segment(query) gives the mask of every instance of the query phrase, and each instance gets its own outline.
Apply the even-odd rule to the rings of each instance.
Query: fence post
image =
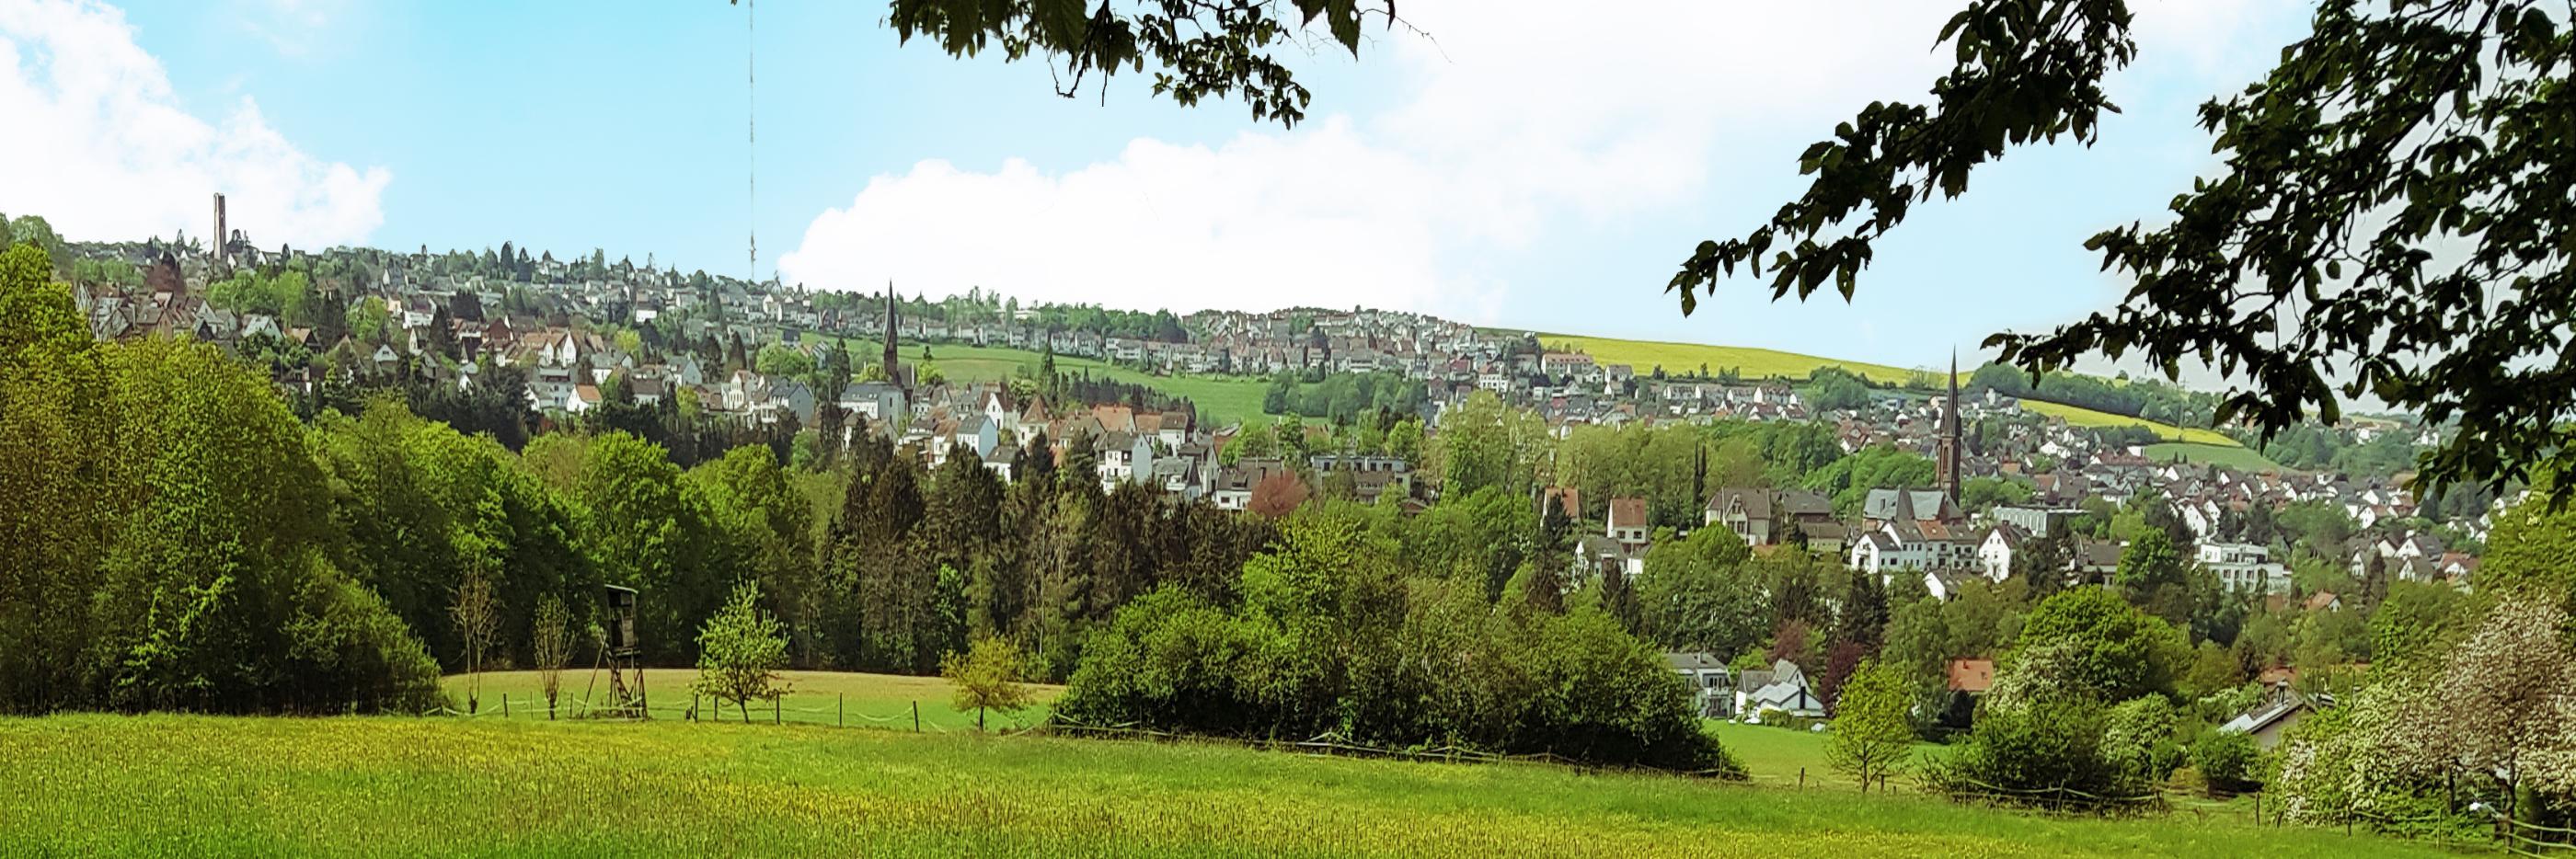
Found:
[[[836,728],[841,727],[845,727],[845,703],[846,693],[838,693],[836,696]]]
[[[502,695],[502,702],[504,706],[504,714],[505,720],[510,718],[510,702],[508,694],[505,691]]]
[[[920,732],[921,728],[918,704],[917,700],[911,703],[911,708],[913,721],[916,733]]]
[[[1801,767],[1799,774],[1799,785],[1800,789],[1803,789],[1806,782],[1806,777],[1807,775],[1805,767]]]

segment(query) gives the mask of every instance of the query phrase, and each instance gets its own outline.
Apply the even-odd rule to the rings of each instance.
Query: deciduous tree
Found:
[[[1865,792],[1873,783],[1898,768],[1911,753],[1915,737],[1907,715],[1916,697],[1904,672],[1873,660],[1863,663],[1842,687],[1827,746],[1828,762],[1839,771],[1856,778]]]
[[[976,712],[978,730],[985,730],[987,710],[1010,714],[1024,709],[1034,701],[1032,693],[1021,681],[1022,656],[1008,640],[987,636],[975,640],[964,653],[953,653],[942,659],[941,675],[954,686],[953,706],[960,712],[971,709]]]
[[[549,720],[554,719],[559,701],[562,672],[569,660],[572,640],[571,618],[560,597],[548,596],[538,607],[532,618],[530,652],[533,665],[539,674],[541,689],[547,701]]]
[[[487,653],[498,637],[500,607],[494,595],[490,575],[478,570],[469,573],[458,587],[450,607],[450,615],[457,628],[469,684],[469,713],[479,712],[480,673]]]
[[[737,586],[718,612],[707,620],[699,635],[699,675],[693,689],[719,701],[733,701],[747,722],[749,700],[775,700],[791,690],[791,684],[776,672],[787,664],[787,640],[780,622],[760,609],[758,583],[746,581]]]

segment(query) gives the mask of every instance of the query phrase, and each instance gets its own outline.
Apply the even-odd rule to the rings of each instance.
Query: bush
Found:
[[[326,571],[307,580],[298,598],[299,610],[287,629],[298,692],[287,709],[309,712],[424,712],[444,704],[437,665],[424,646],[374,592]]]
[[[2152,790],[2152,785],[2127,772],[2104,754],[2105,710],[2081,698],[2025,707],[1984,707],[1967,741],[1945,759],[1925,769],[1927,780],[1937,789],[1962,798],[1981,798],[1996,802],[2058,808],[2111,809]]]
[[[2260,754],[2251,736],[2240,732],[2213,731],[2203,735],[2191,745],[2190,754],[2192,765],[2206,782],[2212,795],[2236,793],[2256,788],[2255,780]]]
[[[2149,695],[2133,699],[2111,708],[2107,713],[2104,741],[2105,756],[2111,763],[2142,782],[2162,782],[2182,762],[2183,750],[2175,741],[2176,712],[2171,702],[2161,696]]]
[[[1246,738],[1302,740],[1328,734],[1368,746],[1418,749],[1449,745],[1502,754],[1548,753],[1590,763],[1734,774],[1737,770],[1693,714],[1689,693],[1656,652],[1595,609],[1564,616],[1490,605],[1479,581],[1395,579],[1368,558],[1335,554],[1352,548],[1335,537],[1293,532],[1288,549],[1247,565],[1243,605],[1226,611],[1174,585],[1156,590],[1122,608],[1108,627],[1094,632],[1055,712],[1066,723],[1098,727],[1135,727]]]

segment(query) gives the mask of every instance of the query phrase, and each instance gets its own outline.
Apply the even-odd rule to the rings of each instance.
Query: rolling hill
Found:
[[[1214,375],[1154,375],[1092,359],[1061,355],[1055,359],[1060,373],[1088,372],[1091,376],[1144,385],[1177,396],[1189,398],[1198,408],[1202,420],[1213,427],[1268,418],[1262,406],[1269,382],[1258,377]],[[1037,351],[1005,347],[985,347],[954,343],[930,344],[931,366],[953,381],[994,381],[1013,377],[1024,367],[1035,367],[1042,357]],[[905,361],[915,360],[923,345],[907,341],[900,346]],[[845,342],[845,349],[868,350],[870,343]],[[807,340],[818,340],[818,335],[807,333]],[[871,351],[857,351],[861,355],[875,354]]]
[[[1821,366],[1836,366],[1876,382],[1901,384],[1917,372],[1885,365],[1840,360],[1760,348],[1634,340],[1532,332],[1544,349],[1577,350],[1590,354],[1600,364],[1628,364],[1642,377],[1658,365],[1670,372],[1696,371],[1705,365],[1712,374],[1731,368],[1748,377],[1778,376],[1802,379]]]
[[[1670,371],[1696,371],[1704,364],[1712,372],[1732,368],[1746,376],[1804,378],[1819,367],[1835,366],[1880,383],[1903,383],[1922,371],[1758,348],[1634,340],[1540,333],[1534,334],[1547,349],[1579,349],[1603,364],[1627,364],[1644,374],[1659,365]],[[1093,359],[1058,355],[1058,369],[1139,384],[1192,400],[1210,425],[1277,419],[1262,408],[1268,381],[1254,376],[1196,375],[1155,375]],[[2081,427],[2142,426],[2169,441],[2151,447],[2148,455],[2161,459],[2180,456],[2188,461],[2255,470],[2279,467],[2224,434],[2063,404],[2023,400],[2024,409]],[[933,365],[950,378],[966,382],[1006,379],[1039,362],[1039,353],[1023,349],[942,343],[930,345]],[[908,342],[901,347],[908,358],[919,353],[921,344]],[[847,348],[864,349],[868,344],[852,343]]]

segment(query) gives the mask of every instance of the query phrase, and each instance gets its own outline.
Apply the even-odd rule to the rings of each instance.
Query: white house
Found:
[[[1632,550],[1640,549],[1650,542],[1649,530],[1645,500],[1641,498],[1614,498],[1610,500],[1605,536]]]
[[[2008,579],[2011,573],[2013,555],[2030,536],[2018,526],[2009,523],[1996,526],[1978,546],[1979,569],[1989,580],[2000,583]]]
[[[1803,673],[1794,663],[1778,659],[1770,671],[1748,671],[1739,676],[1736,711],[1757,718],[1766,710],[1779,711],[1796,717],[1819,718],[1824,715],[1823,703],[1814,694]]]
[[[2268,593],[2288,593],[2292,585],[2290,572],[2286,566],[2269,561],[2269,548],[2249,543],[2203,543],[2196,549],[2196,559],[2200,565],[2213,573],[2226,588],[2236,591]]]

